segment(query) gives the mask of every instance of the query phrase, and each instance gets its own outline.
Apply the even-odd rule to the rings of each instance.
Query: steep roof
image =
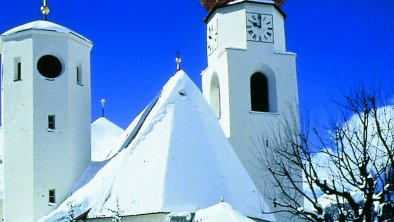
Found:
[[[183,71],[179,71],[167,82],[158,98],[153,101],[131,125],[125,132],[132,132],[124,141],[130,140],[118,153],[101,168],[94,172],[93,178],[78,190],[55,211],[40,221],[62,221],[69,209],[67,203],[72,202],[76,207],[75,214],[81,214],[90,209],[89,218],[113,216],[110,210],[117,210],[117,203],[124,215],[136,215],[166,212],[179,212],[186,211],[195,212],[218,203],[222,197],[237,210],[250,217],[259,218],[271,221],[276,221],[272,215],[262,215],[261,210],[269,210],[262,197],[227,140],[214,114],[199,90]]]

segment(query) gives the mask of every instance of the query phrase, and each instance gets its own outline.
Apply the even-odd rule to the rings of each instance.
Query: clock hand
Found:
[[[249,22],[252,23],[253,26],[256,27],[261,28],[262,27],[261,22],[261,20],[257,21],[252,21],[248,19]]]
[[[257,26],[257,22],[253,21],[248,19],[249,22],[252,23],[253,26]]]

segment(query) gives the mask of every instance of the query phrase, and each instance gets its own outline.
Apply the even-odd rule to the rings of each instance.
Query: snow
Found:
[[[90,209],[88,218],[108,217],[118,204],[124,215],[138,215],[162,212],[195,212],[218,203],[222,197],[237,210],[247,216],[275,222],[275,217],[271,215],[261,215],[262,210],[269,211],[268,206],[264,203],[263,198],[247,173],[224,134],[213,112],[205,100],[200,91],[183,71],[178,71],[165,85],[161,93],[133,122],[125,132],[130,138],[122,138],[123,148],[119,149],[117,154],[95,172],[83,177],[79,183],[81,187],[56,210],[39,221],[63,221],[68,211],[67,203],[71,202],[78,207],[74,210],[77,215]],[[91,176],[91,181],[84,178]]]
[[[75,35],[83,39],[88,42],[92,42],[91,41],[79,34],[67,28],[51,22],[47,21],[42,21],[38,20],[40,21],[35,21],[16,27],[2,34],[1,36],[8,36],[17,33],[27,30],[41,30],[52,31],[62,33],[70,33]]]
[[[104,117],[101,117],[91,124],[91,144],[92,148],[91,151],[92,161],[103,161],[113,157],[114,153],[113,148],[114,150],[114,145],[118,141],[124,130],[110,121]]]
[[[248,218],[232,208],[230,204],[223,202],[208,208],[197,211],[194,220],[194,222],[216,222],[220,221],[231,222],[254,222],[254,220]]]

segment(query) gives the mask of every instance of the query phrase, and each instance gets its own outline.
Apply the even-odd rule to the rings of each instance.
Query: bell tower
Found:
[[[286,16],[279,6],[281,1],[251,0],[232,1],[228,0],[201,0],[202,5],[208,10],[208,16],[204,19],[207,26],[207,48],[208,66],[202,73],[202,84],[203,94],[212,107],[225,133],[248,172],[262,193],[272,192],[276,190],[271,183],[267,182],[268,173],[259,159],[262,150],[266,149],[270,139],[274,132],[280,132],[285,118],[290,118],[293,113],[297,115],[296,119],[298,123],[298,99],[296,69],[296,54],[286,51],[284,20]]]
[[[90,162],[90,123],[91,119],[90,94],[90,52],[93,44],[82,36],[62,26],[46,21],[36,21],[15,28],[1,35],[0,43],[2,64],[2,89],[1,93],[2,109],[2,120],[4,136],[4,169],[5,173],[4,204],[4,218],[6,222],[34,221],[47,214],[54,209],[71,194],[73,186]]]

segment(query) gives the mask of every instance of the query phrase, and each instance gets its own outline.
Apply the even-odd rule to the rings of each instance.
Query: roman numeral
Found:
[[[266,34],[271,37],[273,35],[269,32],[266,33]]]
[[[254,33],[252,32],[254,31],[250,30],[247,32],[251,35]]]

